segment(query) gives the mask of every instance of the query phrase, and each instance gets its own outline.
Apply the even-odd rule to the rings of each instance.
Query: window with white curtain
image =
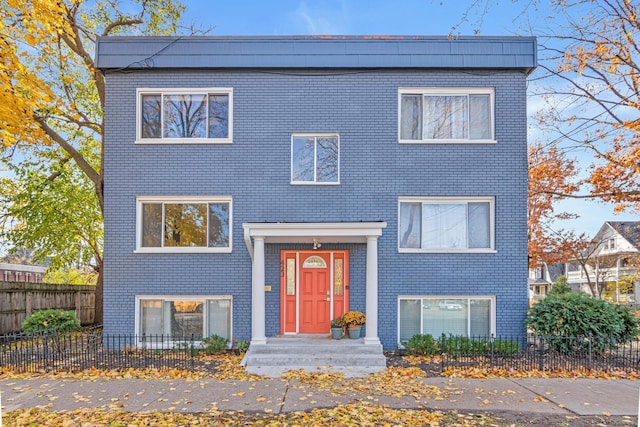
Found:
[[[417,334],[428,334],[437,339],[443,334],[448,335],[472,337],[485,337],[495,334],[495,301],[493,297],[429,297],[408,296],[399,298],[398,303],[399,322],[398,327],[399,344],[405,343]]]
[[[399,139],[401,143],[431,142],[446,143],[463,143],[467,142],[476,143],[480,142],[489,143],[494,142],[494,90],[490,88],[400,88],[399,93]]]
[[[481,252],[492,251],[494,247],[493,229],[494,219],[494,197],[473,197],[469,198],[451,197],[400,197],[399,202],[399,251],[404,252],[413,252],[428,251],[433,252],[462,251]]]

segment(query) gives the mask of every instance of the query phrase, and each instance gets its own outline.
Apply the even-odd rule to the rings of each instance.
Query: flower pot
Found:
[[[341,327],[331,327],[331,335],[333,339],[341,339],[343,335],[343,328]]]
[[[357,339],[360,338],[361,331],[361,327],[349,327],[349,338],[353,339]]]

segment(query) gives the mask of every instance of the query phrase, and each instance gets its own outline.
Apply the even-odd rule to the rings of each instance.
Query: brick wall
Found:
[[[242,339],[250,338],[251,315],[251,264],[243,238],[242,222],[386,221],[388,225],[379,241],[379,335],[386,349],[396,347],[398,295],[492,295],[497,299],[497,334],[523,334],[527,295],[527,241],[526,76],[520,72],[492,71],[328,71],[320,73],[189,71],[182,72],[138,71],[107,75],[105,173],[105,333],[134,333],[134,295],[233,295],[233,334]],[[145,195],[233,195],[233,252],[229,254],[135,254],[135,197]],[[497,144],[477,145],[467,144],[399,145],[397,139],[398,87],[467,86],[495,88]],[[397,220],[398,196],[495,196],[495,254],[398,254]],[[137,87],[233,87],[233,145],[135,145],[136,93]],[[290,136],[297,132],[338,132],[340,136],[340,186],[290,186]],[[267,336],[279,332],[279,250],[296,246],[267,246],[266,282],[274,289],[266,295]],[[351,249],[352,308],[364,310],[364,279],[366,250],[364,245],[324,246]]]

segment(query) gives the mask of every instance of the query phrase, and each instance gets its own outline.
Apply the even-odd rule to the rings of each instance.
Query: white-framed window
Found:
[[[143,336],[148,337],[148,344],[164,344],[175,342],[192,340],[199,341],[204,338],[216,335],[227,339],[230,346],[232,339],[232,297],[228,295],[220,296],[176,296],[138,295],[136,299],[135,315],[136,323],[136,333],[140,342]]]
[[[399,88],[398,126],[400,143],[495,143],[494,94],[494,88],[465,88],[450,87],[446,88]]]
[[[136,143],[232,143],[233,115],[233,90],[228,88],[167,89],[148,88],[138,88],[137,93],[137,134]]]
[[[232,252],[232,200],[230,196],[211,197],[139,196],[137,200],[137,243],[136,252],[165,252],[169,253],[184,252]]]
[[[340,138],[338,134],[329,133],[325,134],[317,133],[319,134],[293,134],[291,138],[291,184],[306,184],[337,185],[340,181]]]
[[[472,337],[487,337],[495,333],[495,297],[491,296],[398,296],[398,340],[399,344],[405,343],[417,334],[429,334],[437,339],[443,334],[448,335]]]
[[[399,219],[398,232],[399,252],[494,252],[494,197],[399,197]]]

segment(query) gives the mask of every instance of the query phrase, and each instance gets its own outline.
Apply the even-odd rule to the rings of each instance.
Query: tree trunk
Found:
[[[102,325],[103,321],[103,266],[101,262],[98,268],[98,275],[96,283],[95,293],[94,314],[94,324]]]

